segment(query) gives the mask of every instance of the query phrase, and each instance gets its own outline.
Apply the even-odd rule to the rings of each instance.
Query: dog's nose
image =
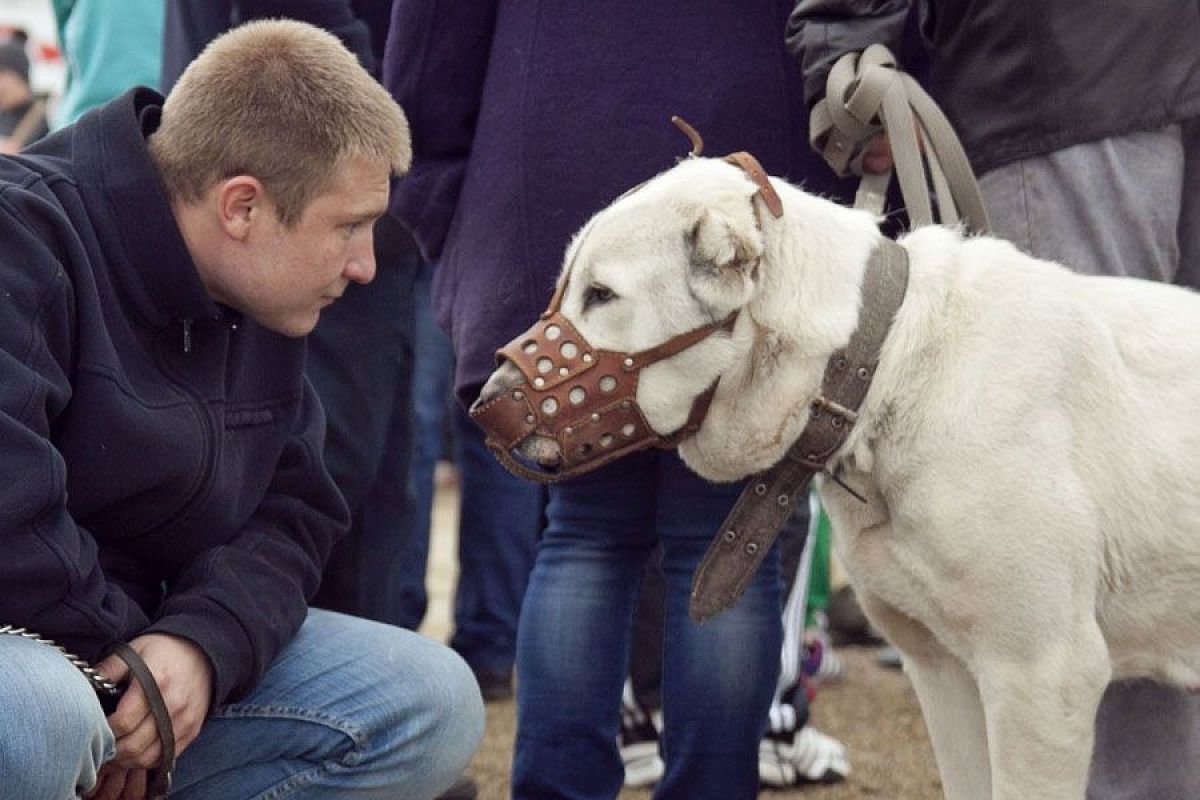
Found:
[[[519,446],[522,455],[545,469],[556,469],[562,464],[562,452],[559,443],[551,438],[539,435],[532,435],[521,442]]]
[[[474,411],[490,400],[518,386],[527,383],[521,371],[510,361],[505,360],[492,374],[481,390],[480,394],[469,410]]]

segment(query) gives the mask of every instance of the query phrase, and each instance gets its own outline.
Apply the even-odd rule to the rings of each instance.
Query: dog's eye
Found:
[[[585,291],[583,300],[584,310],[607,303],[615,299],[616,295],[610,288],[599,284],[591,284]]]

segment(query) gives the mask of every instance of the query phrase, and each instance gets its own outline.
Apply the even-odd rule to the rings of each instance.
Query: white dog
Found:
[[[868,500],[864,504],[829,479],[818,486],[834,525],[836,545],[868,617],[902,652],[925,715],[947,796],[955,800],[1065,800],[1084,797],[1097,705],[1110,679],[1143,676],[1182,687],[1200,687],[1200,297],[1186,290],[1137,280],[1084,276],[1025,255],[1003,241],[933,226],[903,238],[911,269],[907,296],[882,347],[880,363],[851,435],[833,461],[846,485]],[[739,168],[722,161],[692,158],[596,214],[568,250],[569,282],[562,290],[562,314],[597,348],[635,353],[740,310],[735,326],[643,371],[636,396],[652,428],[664,434],[682,427],[697,396],[720,377],[704,424],[678,447],[687,464],[706,479],[731,482],[779,462],[805,425],[828,358],[848,341],[858,322],[863,271],[881,236],[871,215],[820,199],[773,178],[784,212],[780,219],[759,211],[756,187]],[[506,364],[485,387],[485,398],[524,380]]]

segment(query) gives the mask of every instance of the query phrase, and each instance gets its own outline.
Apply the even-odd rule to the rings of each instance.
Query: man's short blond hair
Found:
[[[213,40],[185,71],[163,105],[160,128],[149,139],[149,148],[172,201],[196,202],[217,182],[238,175],[251,175],[263,183],[285,226],[297,222],[310,201],[325,190],[346,158],[359,158],[389,166],[394,175],[406,171],[412,159],[408,126],[402,110],[336,37],[311,25],[294,21],[274,20],[247,23]]]

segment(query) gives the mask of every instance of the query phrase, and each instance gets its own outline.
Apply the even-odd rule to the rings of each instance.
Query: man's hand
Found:
[[[885,172],[892,168],[894,162],[889,139],[886,133],[881,133],[868,143],[862,155],[862,168],[865,173],[877,174]]]
[[[212,668],[207,658],[195,644],[183,638],[165,634],[148,634],[135,639],[129,644],[143,659],[155,678],[170,715],[176,743],[176,754],[182,753],[197,736],[210,706],[212,694]],[[155,722],[144,694],[135,679],[107,720],[116,738],[116,754],[111,764],[119,767],[153,769],[161,759],[162,750]],[[117,655],[111,655],[97,665],[96,670],[109,679],[118,682],[129,677],[129,668]]]
[[[85,796],[85,800],[144,800],[148,786],[148,774],[146,770],[138,768],[130,769],[109,762],[102,765],[98,771],[96,787]]]

